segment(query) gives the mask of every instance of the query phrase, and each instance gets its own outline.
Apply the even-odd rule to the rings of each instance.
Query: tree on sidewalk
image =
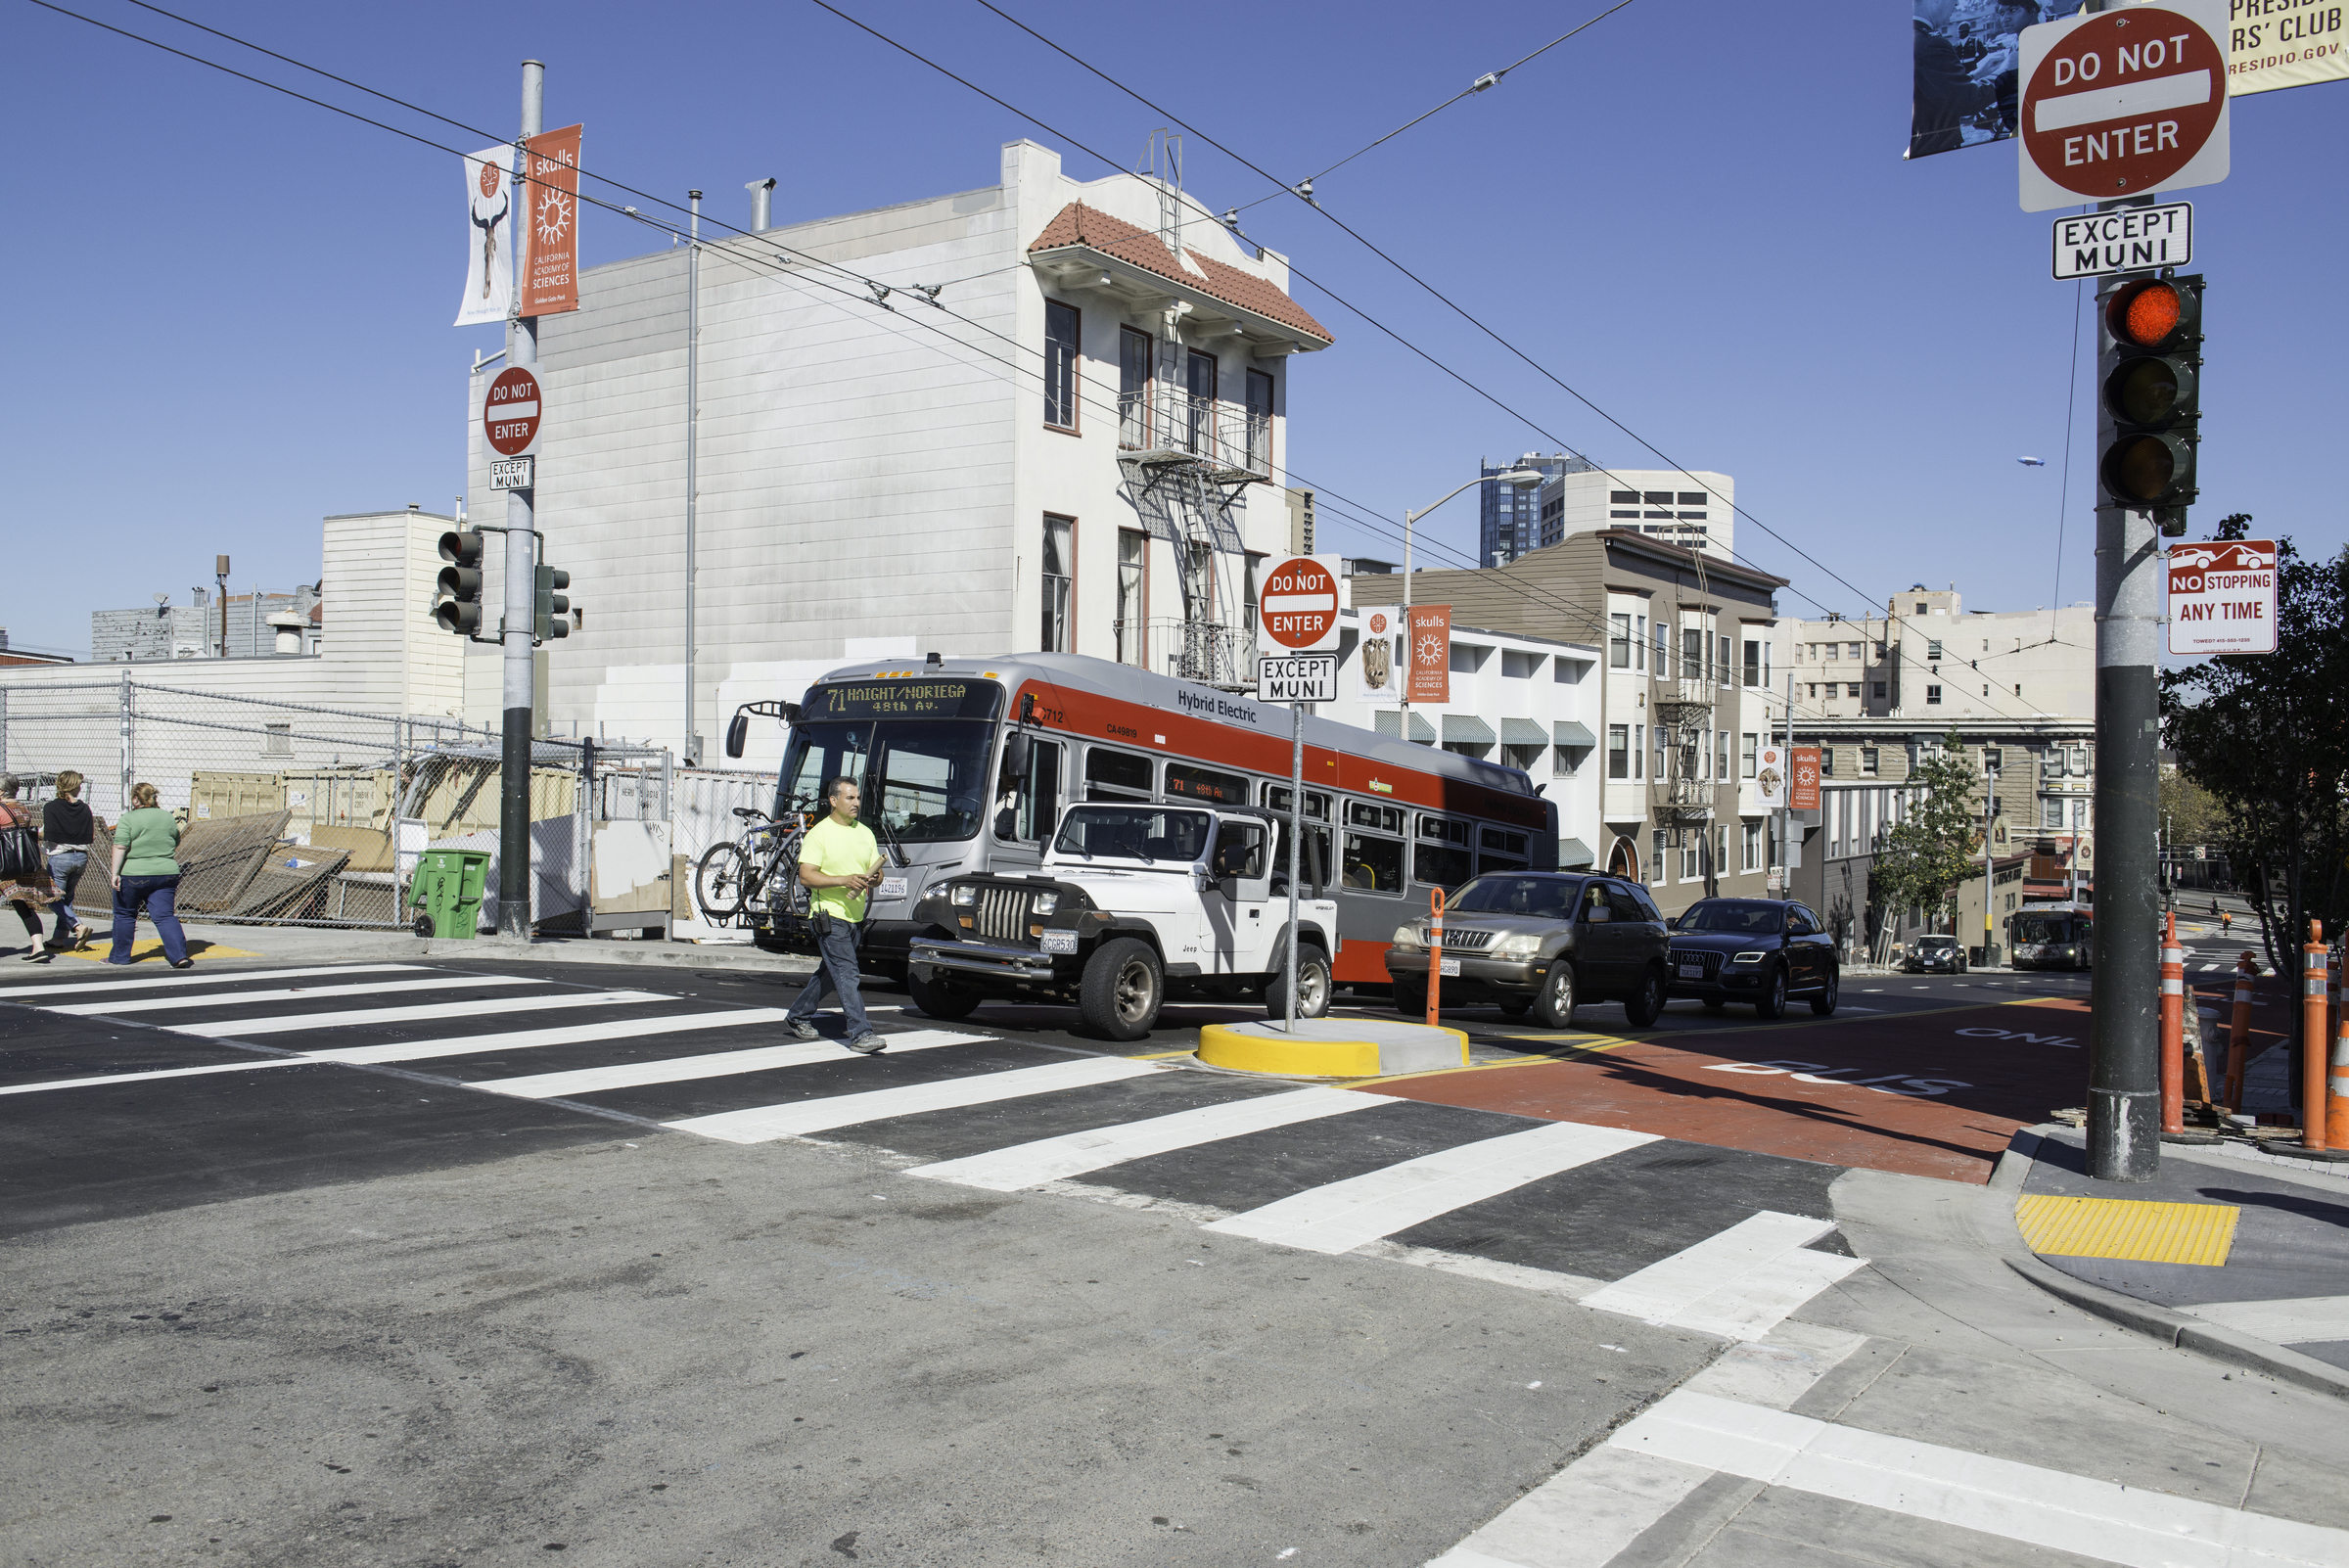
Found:
[[[1929,922],[1946,916],[1955,922],[1957,887],[1978,870],[1982,828],[1977,793],[1981,777],[1967,758],[1958,735],[1953,729],[1938,751],[1922,755],[1907,780],[1908,799],[1900,819],[1886,832],[1885,845],[1869,870],[1870,894],[1880,898],[1890,925],[1898,923],[1899,911],[1914,906],[1923,910]]]
[[[2216,801],[2221,817],[2219,838],[2226,846],[2238,888],[2259,918],[2271,965],[2280,974],[2297,975],[2309,918],[2323,919],[2328,938],[2337,935],[2349,905],[2343,863],[2349,833],[2343,803],[2349,796],[2349,551],[2325,561],[2305,560],[2288,537],[2279,541],[2278,648],[2271,656],[2220,655],[2161,674],[2164,732],[2184,773]],[[2251,519],[2240,513],[2221,525],[2220,538],[2241,538]]]

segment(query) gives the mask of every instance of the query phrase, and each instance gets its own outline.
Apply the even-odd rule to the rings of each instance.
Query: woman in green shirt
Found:
[[[138,913],[144,908],[154,923],[172,968],[192,968],[184,932],[174,912],[174,898],[182,870],[174,856],[181,830],[173,816],[158,807],[158,793],[153,785],[141,782],[131,789],[131,807],[115,825],[110,880],[115,893],[111,949],[107,963],[130,964]]]

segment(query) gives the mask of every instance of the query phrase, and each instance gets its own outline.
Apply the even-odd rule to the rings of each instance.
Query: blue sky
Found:
[[[2092,407],[2083,377],[2063,549],[2055,549],[2075,288],[2048,279],[2048,215],[2018,210],[2011,143],[1905,163],[1910,42],[1906,0],[1636,0],[1626,10],[1317,184],[1320,202],[1679,463],[1734,474],[1742,506],[1792,544],[1739,523],[1740,556],[1795,580],[1783,610],[1861,612],[1911,581],[1957,582],[1973,608],[2015,609],[2093,596]],[[498,332],[450,329],[466,244],[454,159],[17,0],[5,0],[6,297],[17,301],[0,437],[22,569],[0,614],[16,643],[86,650],[89,611],[186,596],[227,551],[240,588],[315,578],[321,515],[419,502],[444,510],[463,482],[464,367]],[[744,221],[743,181],[773,173],[778,222],[991,184],[1001,142],[1024,134],[1058,147],[1082,178],[1110,167],[806,4],[353,7],[185,0],[184,15],[507,136],[522,57],[549,62],[548,124],[585,121],[587,167]],[[2238,100],[2231,180],[2196,192],[2197,267],[2211,276],[2198,535],[2234,510],[2326,551],[2349,537],[2338,489],[2320,483],[2342,439],[2343,383],[2327,373],[2338,308],[2313,286],[2349,245],[2347,82]],[[1466,6],[1192,4],[1171,11],[1008,0],[1004,8],[1284,179],[1315,170],[1604,8],[1609,0]],[[1476,462],[1550,443],[1528,420],[1612,466],[1663,465],[1291,197],[1250,210],[1247,231],[1526,416],[1503,414],[1306,284],[1297,292],[1340,340],[1294,375],[1291,457],[1300,478],[1396,517],[1473,475]],[[838,4],[1129,167],[1162,118],[965,0]],[[62,0],[79,11],[472,150],[484,143],[116,0]],[[1267,182],[1191,137],[1187,186],[1217,210],[1267,194]],[[644,231],[589,209],[582,244],[590,264],[645,249]],[[1460,550],[1475,548],[1473,491],[1424,526]],[[1324,548],[1391,556],[1393,541],[1338,527]]]

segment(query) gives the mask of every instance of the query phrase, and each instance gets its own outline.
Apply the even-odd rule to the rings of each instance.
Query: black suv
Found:
[[[1698,998],[1711,1011],[1733,1001],[1752,1003],[1761,1019],[1775,1019],[1783,1013],[1791,996],[1806,996],[1815,1015],[1832,1015],[1839,996],[1839,963],[1833,940],[1816,914],[1801,903],[1772,899],[1713,899],[1697,901],[1673,921],[1670,944],[1671,996]]]
[[[1447,901],[1440,975],[1440,999],[1454,1005],[1495,1004],[1512,1018],[1531,1012],[1547,1028],[1567,1028],[1578,1002],[1622,1001],[1633,1029],[1652,1027],[1666,1000],[1666,935],[1663,917],[1644,889],[1627,880],[1577,873],[1491,870],[1462,885]],[[1422,917],[1396,930],[1385,959],[1397,1009],[1408,1018],[1424,1015],[1430,959],[1428,923]]]

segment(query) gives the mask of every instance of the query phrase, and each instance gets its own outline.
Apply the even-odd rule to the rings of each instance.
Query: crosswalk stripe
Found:
[[[1655,1135],[1600,1127],[1559,1123],[1454,1147],[1320,1186],[1204,1226],[1205,1230],[1251,1237],[1316,1252],[1341,1253],[1530,1182],[1655,1140]]]
[[[142,991],[223,985],[255,980],[275,980],[390,971],[416,971],[426,966],[398,963],[332,965],[286,969],[234,971],[194,976],[31,985],[0,988],[0,999],[26,998],[68,993]]]
[[[1028,1142],[959,1159],[913,1168],[901,1174],[990,1190],[1008,1191],[1070,1177],[1137,1159],[1376,1106],[1383,1098],[1336,1088],[1308,1088],[1186,1110],[1128,1124],[1116,1125]]]
[[[171,1032],[211,1038],[241,1038],[315,1029],[388,1025],[577,1007],[621,1005],[675,1000],[665,994],[635,990],[540,995],[393,1007],[370,1008],[278,1017],[211,1021],[204,1024],[178,1024],[160,1026]]]
[[[622,1039],[658,1035],[781,1023],[787,1014],[784,1008],[758,1008],[714,1011],[576,1024],[522,1031],[325,1049],[306,1053],[307,1059],[352,1065],[392,1063]],[[655,993],[616,993],[653,998]]]
[[[270,1001],[306,1000],[374,993],[421,992],[465,988],[548,985],[545,979],[463,976],[425,980],[401,979],[316,988],[293,988],[220,995],[177,996],[130,1001],[106,1001],[69,1004],[45,1010],[70,1016],[120,1016],[160,1010],[238,1005]]]
[[[1114,1057],[1092,1058],[714,1114],[665,1123],[668,1128],[740,1143],[753,1143],[930,1111],[944,1110],[1094,1085],[1162,1071],[1178,1071]]]
[[[185,1068],[167,1069],[43,1082],[0,1086],[0,1096],[146,1082],[230,1073],[242,1073],[270,1068],[302,1064],[307,1059],[300,1057],[260,1058]]]
[[[847,1054],[841,1041],[825,1039],[576,1070],[474,1082],[469,1086],[528,1098],[571,1097],[602,1091],[736,1075],[844,1059]],[[993,1038],[938,1031],[916,1031],[888,1037],[891,1055],[979,1041]]]
[[[1765,1210],[1694,1245],[1641,1268],[1585,1298],[1584,1305],[1662,1324],[1698,1329],[1739,1339],[1757,1337],[1826,1286],[1862,1266],[1862,1260],[1803,1250],[1834,1228],[1831,1222]]]

